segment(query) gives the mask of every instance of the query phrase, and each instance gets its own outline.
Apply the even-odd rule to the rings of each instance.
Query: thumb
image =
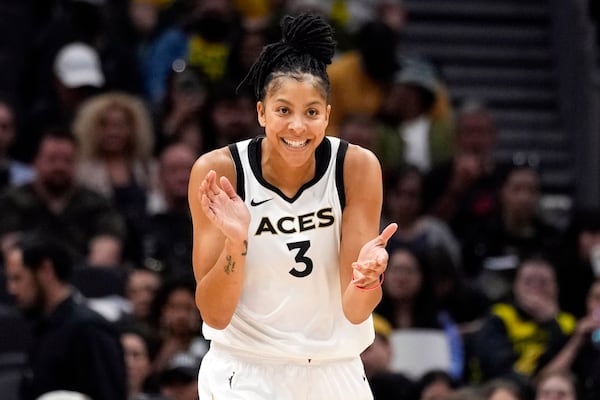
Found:
[[[398,227],[399,226],[395,223],[391,223],[385,227],[380,234],[376,239],[377,244],[382,246],[384,247],[386,246],[388,241],[393,235],[396,231]]]
[[[222,176],[220,178],[220,183],[223,190],[231,200],[237,197],[237,194],[233,186],[230,181],[226,177]]]

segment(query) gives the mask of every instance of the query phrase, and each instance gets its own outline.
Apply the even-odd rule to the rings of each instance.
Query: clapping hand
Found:
[[[243,201],[237,194],[231,183],[227,178],[222,176],[219,180],[220,186],[217,183],[216,171],[210,170],[200,185],[198,194],[201,206],[208,219],[217,227],[218,227],[227,238],[236,243],[240,243],[247,239],[250,216],[248,209]]]

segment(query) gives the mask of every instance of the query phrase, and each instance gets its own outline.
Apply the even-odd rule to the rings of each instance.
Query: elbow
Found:
[[[228,316],[208,316],[204,317],[203,315],[203,320],[205,324],[206,324],[212,328],[218,330],[222,330],[224,329],[230,324],[231,320],[231,316],[227,317]]]
[[[346,318],[351,324],[356,325],[360,324],[366,321],[368,318],[370,314],[364,315],[362,315],[358,313],[349,312],[348,310],[344,310],[344,314]]]

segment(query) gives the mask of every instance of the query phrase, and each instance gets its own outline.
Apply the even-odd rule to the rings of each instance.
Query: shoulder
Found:
[[[216,149],[204,154],[197,159],[192,168],[192,174],[202,173],[203,177],[209,170],[215,170],[218,175],[230,175],[234,170],[234,166],[231,154],[231,152],[227,146]]]
[[[349,143],[347,148],[344,166],[345,170],[352,173],[360,171],[364,171],[366,173],[373,171],[374,172],[380,171],[380,163],[376,155],[372,151],[357,145]]]

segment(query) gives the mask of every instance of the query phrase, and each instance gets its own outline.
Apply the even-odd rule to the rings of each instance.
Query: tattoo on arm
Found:
[[[235,267],[235,263],[230,255],[229,255],[227,256],[226,257],[226,264],[224,270],[226,274],[230,274],[230,272],[234,272]]]
[[[226,259],[226,264],[224,268],[225,273],[228,274],[233,273],[235,269],[235,261],[232,260],[232,256],[227,254]],[[248,244],[247,240],[244,240],[244,246],[245,248],[241,255],[246,257]]]

